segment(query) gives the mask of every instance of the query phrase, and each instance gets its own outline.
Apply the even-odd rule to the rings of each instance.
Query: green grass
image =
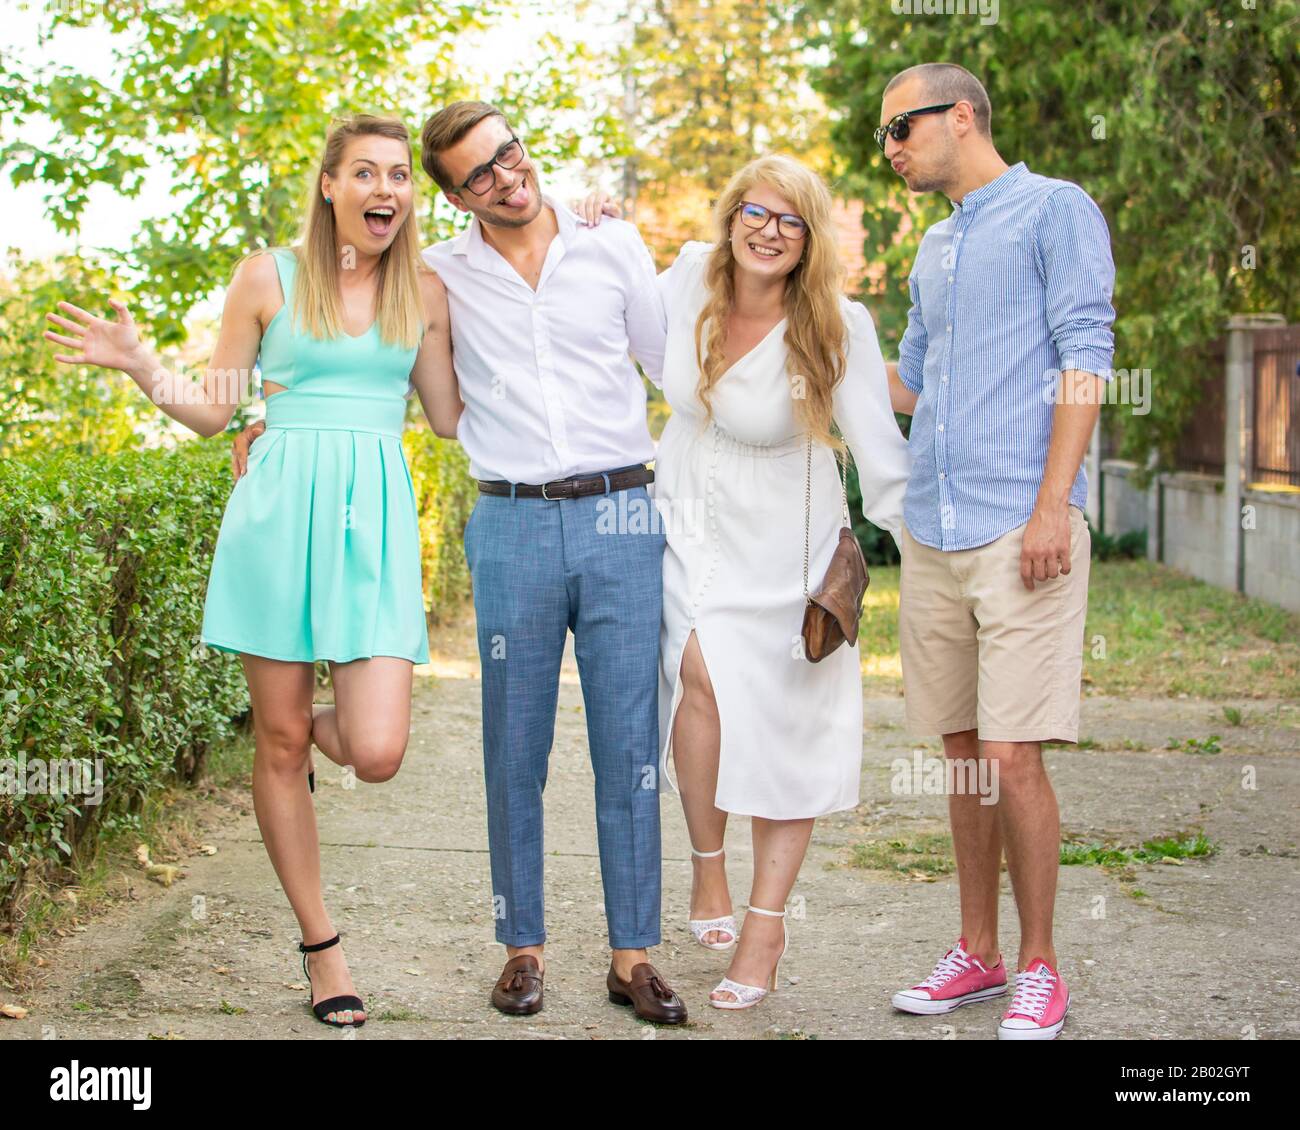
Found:
[[[383,1022],[416,1021],[426,1019],[419,1013],[404,1006],[397,1005],[385,1009],[372,1018]]]
[[[1147,561],[1093,561],[1091,567],[1088,614],[1084,642],[1084,684],[1091,693],[1135,697],[1187,696],[1217,700],[1240,698],[1300,698],[1300,616],[1268,603],[1223,590]],[[897,632],[898,567],[872,566],[859,639],[864,686],[868,693],[897,694],[902,691]]]
[[[870,840],[851,845],[846,865],[851,868],[886,872],[927,881],[955,872],[955,862],[950,834],[936,832],[919,834],[909,839]],[[1065,841],[1060,845],[1060,865],[1094,865],[1113,872],[1140,863],[1158,863],[1165,859],[1205,858],[1216,854],[1220,849],[1201,832],[1145,840],[1137,848],[1098,842]],[[1143,891],[1133,897],[1147,897]]]
[[[926,833],[909,840],[898,839],[865,841],[851,846],[848,866],[859,869],[886,871],[918,878],[930,879],[951,873],[955,868],[950,835],[943,833]]]
[[[1061,846],[1060,865],[1096,865],[1109,869],[1123,868],[1136,863],[1157,863],[1164,859],[1206,858],[1217,853],[1218,846],[1206,838],[1202,832],[1148,840],[1135,849],[1097,843],[1063,842]]]

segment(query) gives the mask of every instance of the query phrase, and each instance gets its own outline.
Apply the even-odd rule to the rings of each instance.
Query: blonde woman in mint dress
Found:
[[[308,781],[311,744],[364,781],[387,781],[399,768],[408,738],[413,664],[428,661],[415,501],[400,439],[411,384],[432,419],[459,400],[451,369],[445,292],[436,277],[419,266],[408,133],[397,120],[361,116],[335,125],[326,140],[299,246],[252,255],[237,267],[226,297],[219,338],[201,387],[166,370],[138,338],[126,305],[113,301],[114,321],[62,302],[46,339],[73,352],[55,355],[59,361],[122,369],[167,414],[205,437],[223,432],[231,419],[247,376],[260,356],[268,423],[230,497],[215,549],[201,638],[209,646],[240,654],[250,688],[256,740],[252,796],[265,845],[301,928],[303,961],[317,1018],[335,1026],[360,1025],[366,1017],[322,897],[318,837]],[[312,707],[316,660],[330,661],[336,705]]]

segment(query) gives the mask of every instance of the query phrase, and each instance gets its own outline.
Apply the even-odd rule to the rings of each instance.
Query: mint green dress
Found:
[[[293,319],[292,302],[296,259],[290,250],[273,251],[285,302],[264,332],[259,355],[263,379],[286,387],[266,399],[266,431],[251,446],[246,473],[235,485],[222,520],[207,590],[201,640],[210,647],[286,661],[350,661],[384,654],[424,664],[429,658],[422,590],[418,522],[413,486],[401,443],[409,378],[417,351],[383,343],[376,323],[359,338],[343,333],[333,340],[314,339]]]

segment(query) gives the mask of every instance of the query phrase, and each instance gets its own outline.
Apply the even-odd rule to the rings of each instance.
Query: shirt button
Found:
[[[949,380],[948,375],[944,374],[941,379],[942,383],[947,384]]]
[[[950,333],[951,333],[952,329],[952,325],[948,324],[946,327],[946,331]]]
[[[941,422],[939,425],[938,423],[937,429],[940,433],[944,431],[944,426]]]
[[[946,480],[946,473],[944,472],[940,472],[939,475],[940,480]]]
[[[954,281],[954,276],[950,275],[949,277],[948,275],[948,282],[951,282],[950,283]]]

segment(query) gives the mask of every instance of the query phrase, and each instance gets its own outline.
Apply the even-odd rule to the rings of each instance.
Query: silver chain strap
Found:
[[[809,596],[808,582],[809,576],[809,555],[811,499],[811,464],[812,442],[811,433],[807,442],[805,500],[805,542],[803,562],[803,591],[806,602]],[[842,461],[837,453],[836,458],[841,480],[844,526],[851,528],[847,498],[847,456]]]

